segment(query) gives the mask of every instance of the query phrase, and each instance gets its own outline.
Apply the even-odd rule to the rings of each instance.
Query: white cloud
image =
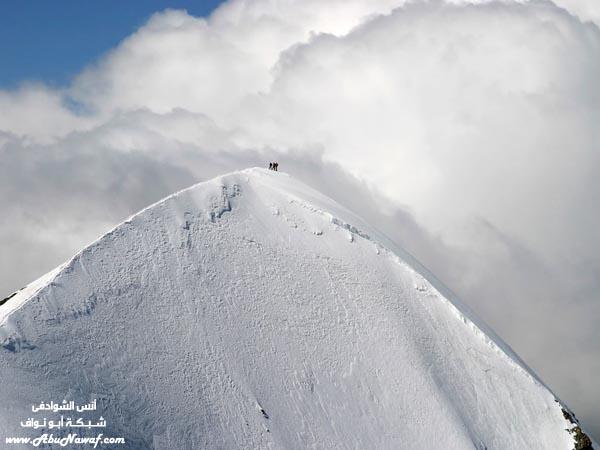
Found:
[[[0,240],[6,244],[0,264],[0,286],[13,287],[63,259],[106,227],[155,199],[200,178],[276,157],[303,178],[370,217],[432,269],[503,335],[589,424],[600,423],[595,407],[600,397],[593,374],[598,370],[600,339],[594,327],[600,315],[598,296],[600,214],[597,210],[600,106],[600,28],[580,20],[599,20],[596,2],[556,0],[563,9],[548,1],[444,1],[362,0],[297,1],[235,0],[222,5],[209,19],[194,18],[179,10],[159,13],[63,91],[30,85],[13,92],[0,91],[0,205],[10,219],[0,226]]]
[[[583,21],[596,23],[596,25],[600,25],[600,3],[596,0],[556,0],[555,3],[561,7],[564,8],[572,14],[577,16]]]
[[[40,84],[27,84],[15,91],[0,91],[0,130],[11,133],[31,141],[45,142],[64,135],[74,130],[87,127],[90,118],[75,115],[68,107],[68,97],[61,92],[54,91]]]

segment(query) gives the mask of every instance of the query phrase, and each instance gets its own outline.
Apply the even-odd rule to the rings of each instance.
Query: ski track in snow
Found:
[[[31,405],[44,401],[70,399],[82,402],[97,399],[108,424],[106,435],[125,436],[131,449],[266,448],[381,449],[572,449],[574,444],[556,397],[496,335],[409,255],[344,208],[285,174],[261,169],[250,169],[217,178],[178,192],[132,216],[63,265],[22,290],[0,307],[0,402],[0,437],[24,435],[18,423],[31,415]]]

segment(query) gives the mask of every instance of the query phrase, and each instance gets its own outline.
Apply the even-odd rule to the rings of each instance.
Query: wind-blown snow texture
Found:
[[[127,437],[127,448],[187,449],[313,448],[404,449],[573,449],[574,442],[556,398],[496,336],[482,325],[411,258],[339,205],[282,173],[253,168],[202,183],[175,194],[137,214],[75,256],[71,261],[24,289],[0,307],[0,435],[24,435],[19,421],[31,416],[31,404],[53,400],[98,401],[100,412],[108,421],[107,435]]]

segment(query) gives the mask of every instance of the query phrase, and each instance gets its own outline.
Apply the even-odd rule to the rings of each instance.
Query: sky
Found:
[[[600,435],[600,388],[594,375],[600,372],[600,235],[600,180],[595,169],[600,166],[600,3],[594,0],[415,1],[395,0],[228,0],[206,18],[199,11],[156,8],[155,14],[140,8],[122,28],[124,34],[85,56],[83,49],[69,71],[56,70],[51,63],[14,73],[0,87],[0,207],[8,220],[0,221],[0,292],[11,292],[59,264],[132,213],[178,189],[225,172],[278,160],[281,168],[343,203],[406,248],[505,339],[599,439]],[[29,42],[0,55],[1,68],[30,55]],[[34,28],[39,42],[55,32],[26,18],[15,29]],[[66,5],[46,14],[56,17],[71,11]]]
[[[51,85],[60,86],[66,85],[79,71],[118,44],[122,40],[145,23],[153,13],[167,8],[184,9],[196,16],[206,16],[222,1],[218,0],[130,0],[126,1],[114,0],[95,1],[63,0],[56,2],[33,0],[24,0],[16,2],[3,2],[0,17],[0,54],[2,58],[2,70],[0,70],[0,88],[14,87],[25,81],[39,80]]]

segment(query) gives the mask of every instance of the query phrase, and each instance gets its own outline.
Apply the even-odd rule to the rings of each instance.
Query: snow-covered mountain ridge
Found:
[[[285,174],[261,169],[248,169],[193,186],[144,209],[83,250],[67,263],[23,289],[0,306],[0,402],[0,435],[23,435],[19,422],[31,415],[31,405],[50,400],[97,401],[108,423],[107,435],[127,437],[127,448],[183,449],[215,448],[574,449],[574,418],[513,351],[411,257],[349,211]]]

